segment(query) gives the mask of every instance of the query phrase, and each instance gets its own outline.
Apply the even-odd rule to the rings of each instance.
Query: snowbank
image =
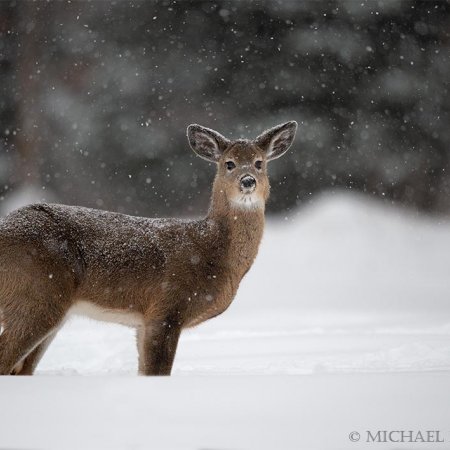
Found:
[[[446,444],[423,444],[366,443],[366,431],[389,430],[440,430],[448,445],[450,438],[449,428],[450,404],[446,395],[448,391],[448,374],[400,374],[332,375],[323,374],[314,376],[232,377],[223,376],[213,377],[132,378],[102,377],[11,377],[0,381],[0,447],[8,449],[89,450],[173,450],[224,449],[275,450],[333,450],[370,448],[375,449],[447,449]],[[359,432],[362,440],[357,443],[348,440],[351,432]]]

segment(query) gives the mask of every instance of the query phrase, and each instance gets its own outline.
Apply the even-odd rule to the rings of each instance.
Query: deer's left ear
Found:
[[[278,125],[265,131],[255,139],[254,143],[266,153],[266,157],[268,161],[278,158],[284,154],[289,148],[294,140],[297,127],[297,121],[292,121]]]

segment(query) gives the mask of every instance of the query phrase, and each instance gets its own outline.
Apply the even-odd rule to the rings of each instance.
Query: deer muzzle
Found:
[[[240,188],[243,193],[251,193],[255,190],[256,186],[256,179],[252,176],[248,174],[243,176],[240,180]]]

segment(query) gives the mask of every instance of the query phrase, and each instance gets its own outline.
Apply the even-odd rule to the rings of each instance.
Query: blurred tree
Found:
[[[193,215],[205,210],[214,171],[195,158],[186,145],[185,128],[191,121],[210,126],[231,137],[254,137],[264,128],[285,120],[296,119],[300,125],[298,137],[289,157],[271,164],[273,188],[269,211],[286,211],[309,200],[311,194],[327,189],[348,188],[427,211],[449,211],[449,141],[450,6],[448,2],[420,1],[250,1],[166,1],[154,2],[0,3],[0,56],[2,143],[0,150],[0,193],[25,183],[29,173],[45,192],[53,191],[59,201],[146,215]]]

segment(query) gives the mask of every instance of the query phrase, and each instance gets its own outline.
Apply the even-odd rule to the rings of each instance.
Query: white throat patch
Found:
[[[253,210],[265,207],[264,206],[264,202],[260,196],[253,194],[242,194],[232,199],[232,206],[239,209],[246,209]]]

